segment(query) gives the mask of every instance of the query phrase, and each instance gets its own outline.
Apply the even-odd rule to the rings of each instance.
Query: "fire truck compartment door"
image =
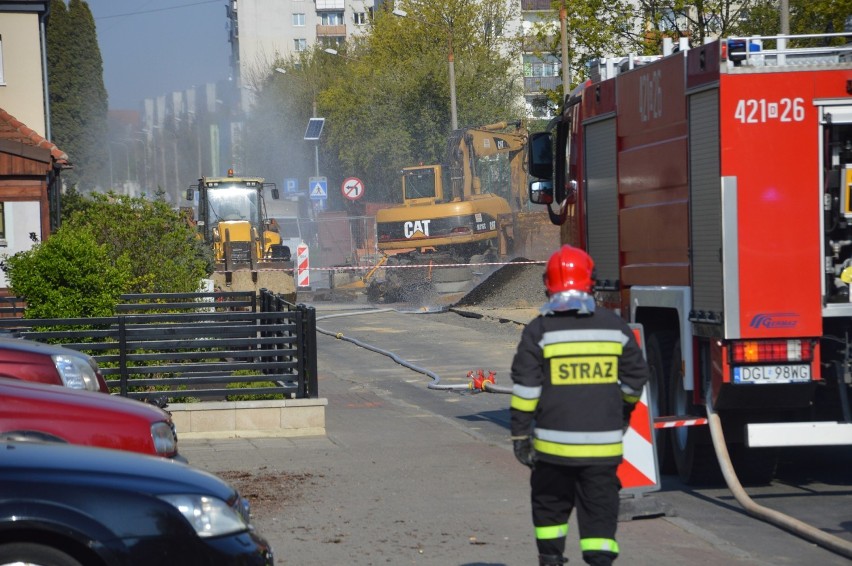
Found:
[[[599,288],[614,289],[620,278],[619,263],[618,193],[616,169],[617,158],[616,147],[616,124],[615,117],[585,124],[586,201],[588,224],[588,252],[595,260],[596,273]]]

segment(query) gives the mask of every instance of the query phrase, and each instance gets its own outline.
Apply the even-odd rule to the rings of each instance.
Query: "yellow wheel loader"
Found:
[[[217,289],[225,291],[258,291],[263,288],[285,296],[295,302],[296,291],[293,262],[291,256],[295,251],[283,245],[276,223],[266,216],[264,192],[268,188],[273,199],[280,198],[275,183],[265,183],[262,177],[236,177],[231,169],[226,177],[203,177],[186,191],[186,200],[196,203],[196,225],[200,236],[213,248],[215,266],[212,278]]]

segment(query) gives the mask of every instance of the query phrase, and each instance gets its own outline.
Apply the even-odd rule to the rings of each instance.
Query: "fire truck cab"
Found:
[[[771,478],[776,447],[852,444],[849,391],[852,380],[852,111],[852,48],[839,33],[814,36],[782,36],[721,39],[692,49],[683,48],[660,57],[632,57],[597,61],[589,79],[567,96],[561,114],[547,131],[532,134],[529,146],[530,200],[548,206],[552,222],[561,225],[561,242],[585,248],[595,260],[598,302],[619,310],[627,320],[644,325],[651,376],[651,404],[654,417],[719,415],[737,472],[763,482]],[[718,475],[718,467],[706,425],[658,429],[655,440],[662,473],[678,472],[685,482],[701,482]]]

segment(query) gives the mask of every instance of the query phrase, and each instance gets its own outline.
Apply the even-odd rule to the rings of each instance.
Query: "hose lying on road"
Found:
[[[787,515],[755,503],[744,490],[733,468],[727,448],[719,416],[712,408],[711,396],[708,392],[706,405],[712,441],[721,470],[728,487],[737,501],[748,514],[775,525],[831,551],[835,552],[848,558],[852,558],[852,542],[830,534]]]
[[[392,352],[377,347],[347,336],[317,327],[317,332],[342,340],[349,342],[355,345],[386,356],[392,359],[397,363],[416,372],[426,375],[433,380],[427,387],[430,389],[448,391],[462,391],[472,389],[470,384],[462,384],[446,385],[440,384],[440,376],[430,370],[415,365],[401,358]],[[376,314],[386,312],[400,312],[395,309],[389,308],[376,309],[356,311],[318,316],[317,321],[331,318],[368,314]],[[511,388],[501,387],[487,381],[483,386],[482,390],[495,393],[512,393]]]

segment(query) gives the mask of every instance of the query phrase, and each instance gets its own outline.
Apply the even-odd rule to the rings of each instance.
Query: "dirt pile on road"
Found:
[[[522,258],[516,258],[513,262],[501,267],[493,272],[468,293],[455,303],[455,307],[510,308],[536,308],[542,305],[545,299],[542,277],[544,270],[542,263],[533,263],[529,260]]]

